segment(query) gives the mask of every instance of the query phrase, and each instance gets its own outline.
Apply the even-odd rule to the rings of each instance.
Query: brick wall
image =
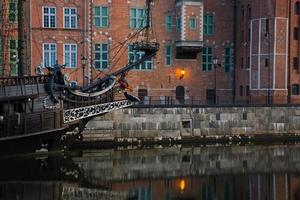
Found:
[[[274,103],[299,102],[299,40],[294,39],[294,28],[298,26],[298,16],[295,12],[296,6],[296,0],[268,0],[264,1],[256,0],[215,0],[181,1],[170,0],[166,1],[153,1],[153,28],[157,40],[162,47],[153,61],[154,66],[152,70],[134,70],[127,76],[136,94],[139,89],[148,89],[148,95],[157,96],[176,96],[176,86],[184,86],[186,99],[196,96],[206,100],[207,96],[207,90],[217,90],[216,95],[221,99],[232,100],[235,93],[235,100],[244,102],[251,101],[265,101],[270,95]],[[92,2],[75,0],[76,1],[43,1],[33,0],[25,2],[26,40],[26,62],[31,74],[35,74],[37,66],[43,64],[43,52],[42,47],[43,43],[57,43],[58,64],[64,64],[63,45],[68,43],[77,44],[78,49],[77,56],[77,68],[67,68],[63,71],[68,74],[70,79],[82,84],[83,68],[81,61],[82,56],[88,59],[85,68],[86,81],[101,77],[126,65],[128,61],[127,47],[118,59],[112,60],[117,51],[114,47],[127,38],[134,30],[130,28],[130,8],[145,8],[145,0],[133,0],[129,1],[117,0],[96,0]],[[196,59],[176,59],[176,44],[183,39],[188,42],[196,40],[203,43],[203,47],[212,47],[212,56],[218,58],[220,66],[214,74],[214,67],[208,71],[202,71],[202,53],[198,53]],[[94,43],[110,43],[110,67],[102,71],[94,68]],[[95,6],[107,6],[109,10],[109,26],[105,28],[98,28],[93,25],[93,12]],[[43,28],[42,21],[43,17],[42,10],[44,6],[56,7],[57,26],[53,28]],[[63,11],[64,7],[73,7],[77,9],[77,18],[78,24],[76,29],[64,29],[64,18]],[[228,72],[224,72],[225,54],[225,47],[233,47],[235,55],[233,65]],[[213,16],[214,20],[213,27],[213,34],[209,35],[204,34],[203,24],[205,15]],[[165,66],[165,45],[172,45],[172,66]],[[173,21],[172,31],[166,31],[165,17],[171,14]],[[189,30],[189,20],[192,16],[196,19],[196,31]],[[180,32],[177,27],[177,19],[183,20]],[[9,37],[16,38],[18,33],[12,29]],[[180,72],[184,68],[185,76],[180,79]],[[9,66],[5,66],[9,72]]]

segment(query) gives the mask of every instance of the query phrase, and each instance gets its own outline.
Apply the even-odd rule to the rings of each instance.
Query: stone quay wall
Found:
[[[300,107],[292,106],[284,107],[216,107],[194,108],[132,108],[119,110],[96,118],[88,123],[86,129],[83,133],[83,137],[85,141],[106,141],[124,139],[130,140],[143,139],[155,140],[170,139],[178,139],[196,137],[200,138],[202,137],[239,136],[253,136],[270,134],[275,135],[296,135],[300,134]]]

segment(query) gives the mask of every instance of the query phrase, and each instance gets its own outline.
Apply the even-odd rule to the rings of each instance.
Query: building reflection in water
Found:
[[[92,183],[110,182],[112,190],[125,192],[127,191],[138,200],[244,200],[269,200],[273,199],[280,200],[300,200],[300,147],[296,146],[253,146],[241,147],[238,146],[234,147],[213,147],[173,148],[155,149],[131,150],[119,150],[121,151],[110,150],[99,152],[85,152],[82,157],[73,159],[85,171],[86,177]]]
[[[0,200],[103,200],[183,200],[300,200],[300,147],[296,146],[291,147],[283,146],[270,147],[262,146],[250,146],[246,147],[204,147],[182,148],[173,147],[160,149],[116,150],[106,150],[84,151],[78,156],[63,158],[59,157],[43,160],[32,159],[31,161],[23,160],[15,160],[9,163],[0,161]]]

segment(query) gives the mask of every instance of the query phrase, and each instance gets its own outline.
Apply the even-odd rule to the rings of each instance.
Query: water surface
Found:
[[[125,199],[148,200],[267,200],[271,199],[284,200],[300,200],[300,146],[295,145],[291,146],[240,146],[226,147],[222,146],[202,147],[176,147],[135,149],[85,150],[75,151],[67,155],[60,154],[36,157],[16,157],[0,161],[0,200],[92,200],[113,199],[120,200]]]

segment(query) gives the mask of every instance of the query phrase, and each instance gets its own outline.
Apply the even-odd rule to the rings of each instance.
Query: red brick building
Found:
[[[128,80],[134,88],[134,92],[142,96],[154,96],[158,99],[162,100],[169,96],[179,99],[197,99],[204,103],[212,103],[216,101],[222,103],[241,102],[298,103],[300,99],[299,78],[299,35],[298,20],[300,12],[300,2],[295,0],[209,0],[179,0],[153,1],[152,23],[153,32],[161,46],[160,50],[155,59],[137,67],[129,73]],[[26,0],[24,5],[26,60],[26,73],[33,75],[41,71],[46,71],[43,67],[47,65],[66,64],[65,73],[69,74],[70,84],[83,84],[83,78],[85,84],[126,65],[131,59],[141,55],[131,51],[129,41],[119,57],[115,57],[118,50],[117,46],[133,34],[136,29],[142,27],[146,12],[145,7],[145,0],[102,0],[86,1],[74,0],[70,1],[60,0],[41,1],[37,0]],[[18,75],[13,69],[18,60],[14,55],[15,50],[7,44],[13,39],[17,39],[16,22],[8,19],[16,13],[13,4],[17,7],[16,0],[5,0],[2,4],[2,14],[1,30],[7,30],[4,24],[9,24],[9,32],[5,31],[6,35],[2,34],[2,43],[0,65],[3,76]],[[216,57],[217,64],[212,63]],[[6,19],[10,23],[2,23]]]

